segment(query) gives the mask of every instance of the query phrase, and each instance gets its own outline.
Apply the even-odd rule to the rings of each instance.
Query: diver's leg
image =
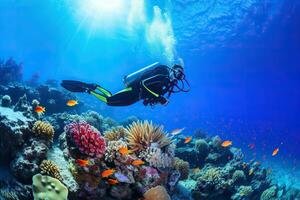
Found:
[[[104,88],[100,86],[97,86],[96,90],[97,89],[98,90],[105,95],[105,96],[110,97],[112,96],[111,92]]]
[[[101,101],[105,103],[107,103],[107,97],[105,97],[105,96],[94,91],[90,91],[89,93],[91,94]]]
[[[139,96],[138,92],[130,87],[131,88],[125,88],[125,89],[118,92],[110,97],[107,98],[107,104],[111,106],[127,106],[132,104],[138,101],[139,100]]]

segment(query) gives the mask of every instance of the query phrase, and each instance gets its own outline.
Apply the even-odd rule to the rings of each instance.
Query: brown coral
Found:
[[[156,186],[156,187],[149,189],[144,195],[145,200],[171,200],[171,199],[165,188],[162,186]]]
[[[35,136],[46,139],[50,141],[54,140],[53,139],[54,133],[54,129],[52,125],[46,122],[40,121],[36,121],[33,126],[32,131],[35,135]]]
[[[118,141],[120,139],[124,138],[126,135],[126,129],[122,126],[117,126],[119,127],[115,127],[109,130],[104,132],[104,138],[108,141]]]
[[[41,172],[42,174],[50,176],[57,179],[61,181],[63,180],[61,174],[60,175],[60,170],[59,168],[53,161],[49,160],[43,160],[40,166]]]
[[[190,171],[189,164],[189,163],[177,157],[174,158],[175,162],[174,163],[176,164],[174,164],[176,171],[177,169],[180,173],[180,180],[183,180],[188,179],[189,175],[189,169]]]
[[[168,145],[172,142],[170,138],[164,133],[163,128],[162,126],[156,126],[152,124],[152,122],[145,121],[143,122],[137,121],[139,122],[134,122],[125,130],[127,130],[127,134],[126,139],[129,145],[132,149],[134,151],[141,151],[145,150],[149,147],[150,147],[152,143],[156,143],[156,147],[162,148]]]

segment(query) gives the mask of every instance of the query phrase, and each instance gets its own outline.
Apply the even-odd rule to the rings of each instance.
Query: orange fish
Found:
[[[133,152],[130,150],[129,151],[127,147],[122,147],[119,149],[119,153],[122,155],[127,155],[131,153]]]
[[[132,165],[137,166],[143,165],[145,162],[141,160],[134,160],[132,163]]]
[[[182,129],[176,129],[171,132],[171,135],[175,136],[176,135],[180,134],[185,128],[180,128]]]
[[[70,107],[74,106],[78,104],[78,101],[74,100],[70,100],[66,103],[68,107],[69,105]]]
[[[115,185],[119,183],[119,181],[118,180],[109,178],[108,180],[107,180],[110,185]]]
[[[189,137],[185,138],[184,144],[185,143],[186,144],[190,142],[192,139],[192,137]]]
[[[45,107],[40,106],[36,106],[35,108],[35,112],[39,114],[43,114],[45,111]]]
[[[277,155],[279,151],[279,148],[277,148],[273,151],[272,156],[273,156]]]
[[[87,160],[77,159],[76,162],[79,166],[84,167],[88,166],[89,165],[89,161]]]
[[[103,178],[109,177],[110,176],[114,174],[115,172],[115,170],[113,169],[107,169],[109,170],[104,170],[101,175]]]
[[[232,145],[232,141],[227,140],[225,141],[220,145],[223,147],[228,147]]]

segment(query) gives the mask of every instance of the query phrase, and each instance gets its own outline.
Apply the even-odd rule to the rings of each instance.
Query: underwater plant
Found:
[[[134,122],[128,126],[126,139],[129,145],[133,151],[137,151],[139,152],[145,150],[151,146],[151,144],[155,144],[158,148],[162,148],[168,145],[172,142],[170,138],[164,133],[163,128],[162,126],[157,126],[146,120],[147,121],[140,122],[142,121]]]

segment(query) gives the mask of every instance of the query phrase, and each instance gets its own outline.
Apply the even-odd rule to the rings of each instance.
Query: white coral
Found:
[[[121,140],[117,140],[119,141],[109,141],[106,149],[105,156],[105,160],[109,162],[112,162],[116,160],[123,160],[123,158],[121,154],[119,153],[119,149],[122,148],[127,147],[127,143]]]
[[[150,165],[151,166],[159,168],[162,168],[173,167],[174,163],[174,158],[171,152],[171,155],[167,154],[169,153],[163,153],[161,149],[157,147],[153,146],[149,147],[144,151],[139,154],[139,156],[142,160],[143,159],[149,163]]]

